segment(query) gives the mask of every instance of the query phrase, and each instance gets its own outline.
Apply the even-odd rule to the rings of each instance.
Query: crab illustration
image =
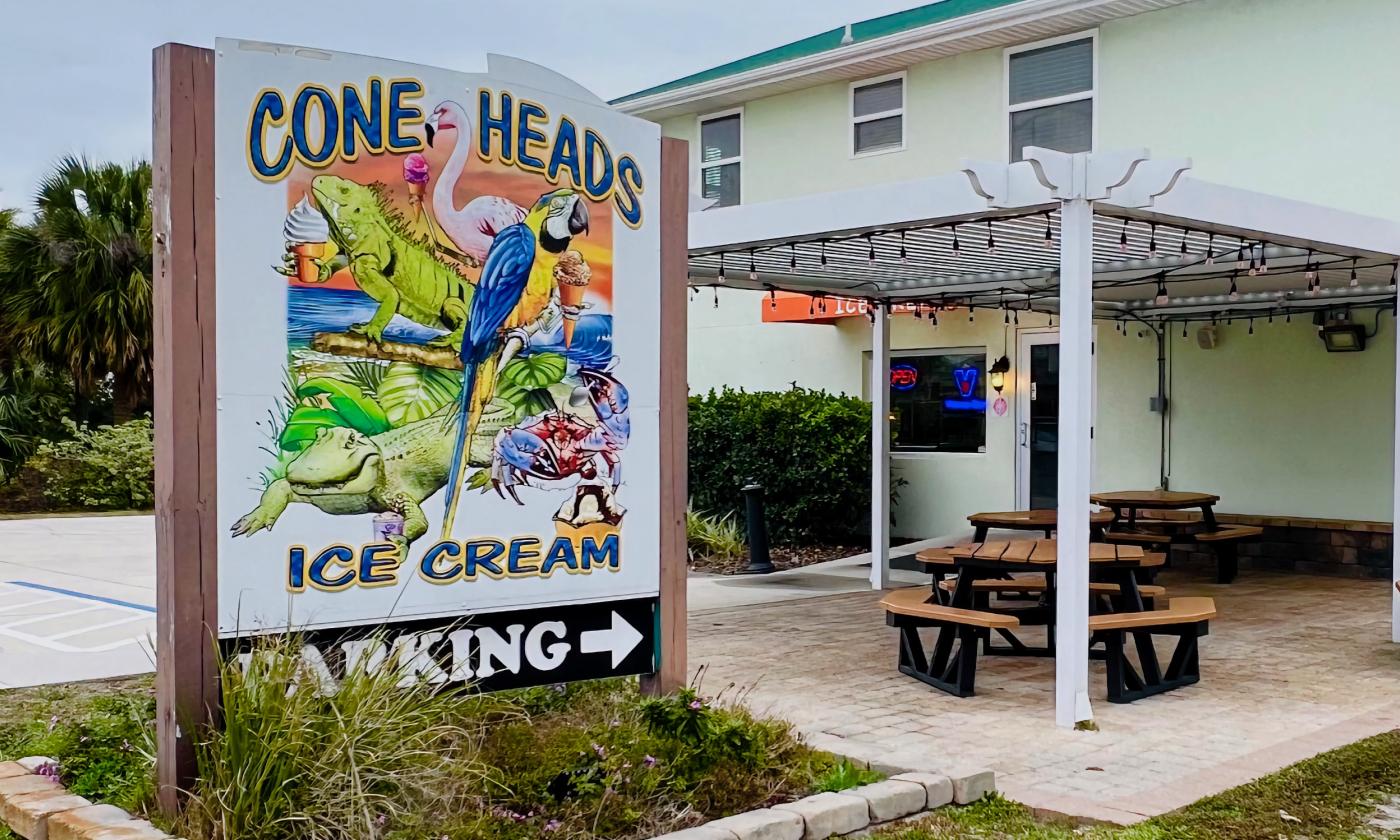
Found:
[[[598,420],[595,425],[560,409],[532,416],[519,425],[501,430],[495,439],[490,477],[492,485],[503,499],[507,494],[519,504],[523,504],[515,488],[529,485],[532,478],[543,482],[578,477],[575,497],[561,508],[558,519],[576,524],[586,518],[611,524],[620,523],[623,511],[611,498],[621,483],[621,453],[630,438],[629,396],[626,387],[609,373],[588,369],[579,369],[581,383],[569,401],[578,406],[589,404]],[[593,498],[597,512],[593,517],[583,513],[581,505],[585,498]]]

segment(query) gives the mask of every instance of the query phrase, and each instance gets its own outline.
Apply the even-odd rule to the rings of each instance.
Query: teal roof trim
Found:
[[[845,30],[843,26],[627,95],[613,100],[612,104],[620,104],[645,97],[672,91],[754,70],[820,54],[841,48]],[[852,24],[853,44],[868,41],[990,10],[1013,5],[1024,0],[943,0],[926,5]]]

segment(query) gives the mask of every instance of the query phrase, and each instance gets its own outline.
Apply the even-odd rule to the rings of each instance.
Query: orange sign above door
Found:
[[[859,316],[867,316],[870,308],[869,302],[863,299],[832,297],[821,299],[803,294],[787,292],[777,292],[761,301],[762,322],[800,322],[830,324],[844,318]],[[895,304],[892,309],[896,313],[911,313],[916,310],[913,304]]]

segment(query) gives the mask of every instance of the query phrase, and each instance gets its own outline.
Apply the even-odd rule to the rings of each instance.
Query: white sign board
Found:
[[[659,542],[659,128],[614,111],[570,81],[526,63],[493,58],[493,74],[468,74],[347,54],[220,39],[216,67],[218,491],[220,636],[226,639],[272,632],[393,625],[525,610],[548,625],[549,608],[595,604],[597,627],[611,630],[619,618],[607,605],[657,597]],[[599,629],[574,628],[575,644],[618,657]],[[535,643],[545,652],[549,629]]]

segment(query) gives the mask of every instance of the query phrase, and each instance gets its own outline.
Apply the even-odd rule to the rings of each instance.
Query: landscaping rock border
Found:
[[[931,773],[908,772],[895,775],[886,780],[835,793],[821,793],[792,802],[727,817],[658,837],[653,840],[823,840],[865,832],[883,824],[916,818],[951,803],[967,805],[996,790],[994,772],[987,770],[949,776]]]
[[[0,823],[27,840],[174,840],[171,836],[158,829],[148,821],[136,818],[116,806],[93,803],[86,799],[72,794],[54,779],[57,762],[48,758],[36,756],[0,764]]]

